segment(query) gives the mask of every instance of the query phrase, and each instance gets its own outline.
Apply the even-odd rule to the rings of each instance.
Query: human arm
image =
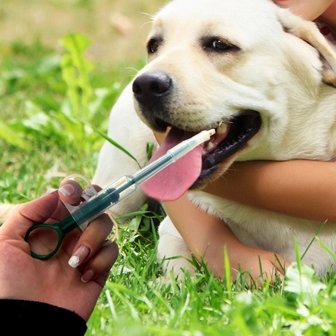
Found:
[[[274,279],[275,271],[279,274],[282,274],[287,265],[281,256],[277,256],[272,252],[250,247],[241,243],[225,223],[217,217],[212,216],[201,210],[189,200],[186,194],[177,200],[169,202],[164,202],[165,209],[167,213],[187,245],[190,251],[199,261],[204,260],[213,274],[219,277],[224,277],[224,250],[226,249],[229,259],[233,277],[235,278],[239,270],[245,272],[249,272],[253,279],[258,279],[261,275],[263,279]]]
[[[209,193],[251,206],[302,218],[314,220],[321,222],[326,220],[336,222],[336,212],[334,207],[336,200],[336,162],[311,161],[305,160],[293,160],[280,162],[272,161],[256,161],[235,163],[224,175],[208,186],[205,190]]]
[[[331,187],[336,185],[336,163],[330,162],[298,160],[280,162],[270,161],[259,161],[235,163],[224,175],[206,187],[205,191],[244,204],[294,216],[315,220],[319,223],[325,220],[336,221],[336,214],[334,210],[334,206],[336,199],[336,188]],[[216,274],[223,274],[223,254],[218,252],[226,246],[233,270],[240,264],[241,269],[249,270],[252,275],[258,275],[257,261],[259,256],[263,257],[263,269],[270,273],[275,260],[272,252],[265,251],[251,248],[240,243],[224,222],[201,211],[185,197],[166,205],[166,209],[174,224],[186,242],[192,253],[199,258],[203,256],[212,271]]]
[[[112,225],[107,217],[102,216],[90,223],[86,231],[82,235],[79,229],[71,232],[65,239],[61,249],[56,256],[47,261],[41,261],[30,257],[30,247],[24,239],[27,229],[36,222],[44,222],[51,218],[57,221],[66,215],[64,214],[58,191],[46,195],[34,201],[18,206],[8,219],[0,228],[0,297],[2,307],[10,302],[5,300],[24,301],[40,303],[58,307],[59,309],[72,312],[79,316],[85,322],[90,316],[107,278],[108,273],[118,254],[118,249],[115,243],[104,243]],[[69,259],[80,246],[86,246],[88,252],[86,256],[82,255],[79,267],[73,268],[68,265]],[[72,190],[73,194],[69,193],[62,197],[67,199],[79,197],[77,190]],[[37,330],[41,322],[36,314],[33,324]],[[91,280],[87,275],[90,270],[94,271],[89,273]],[[20,324],[14,327],[20,328]],[[65,332],[67,327],[64,324]]]

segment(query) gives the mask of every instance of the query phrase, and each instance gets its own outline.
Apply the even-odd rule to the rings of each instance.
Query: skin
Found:
[[[296,14],[301,16],[306,19],[311,20],[316,20],[326,23],[333,33],[333,35],[336,35],[336,0],[274,0],[275,3],[282,7],[288,8]]]
[[[216,184],[211,184],[207,186],[206,191],[221,197],[228,198],[235,201],[258,208],[262,208],[292,216],[315,220],[319,223],[327,220],[332,222],[336,222],[336,214],[334,207],[336,196],[335,188],[329,187],[336,184],[336,166],[334,162],[311,161],[305,160],[294,160],[292,161],[277,162],[267,161],[237,163],[222,177],[217,180]]]
[[[324,14],[327,15],[327,10],[332,4],[335,5],[335,0],[273,0],[276,4],[282,7],[289,8],[292,12],[305,18],[309,20],[314,20]]]
[[[210,271],[212,271],[214,275],[220,278],[224,276],[224,250],[225,248],[229,258],[233,278],[235,278],[239,270],[249,273],[252,278],[256,281],[268,279],[273,280],[276,274],[282,276],[288,264],[282,257],[271,252],[246,246],[239,241],[225,223],[217,218],[209,215],[202,211],[191,203],[185,195],[175,201],[169,202],[165,202],[165,209],[193,255],[199,260],[205,260]]]
[[[299,217],[320,221],[327,219],[331,221],[336,221],[336,214],[333,210],[336,198],[336,193],[330,185],[336,185],[336,165],[332,162],[325,162],[297,160],[282,162],[247,162],[234,164],[225,175],[214,183],[207,186],[204,191],[248,205]],[[273,279],[275,270],[282,274],[284,269],[289,265],[290,261],[286,261],[280,256],[275,257],[274,252],[252,248],[242,244],[227,227],[224,222],[201,211],[189,201],[186,195],[177,200],[165,203],[166,210],[191,252],[196,258],[205,260],[210,270],[216,275],[220,277],[224,276],[224,263],[223,254],[219,251],[227,250],[234,277],[238,268],[244,271],[248,271],[254,278],[260,276],[259,259],[264,273],[267,278]],[[286,7],[305,18],[313,20],[317,19],[328,24],[332,31],[336,31],[336,0],[279,0],[274,2],[283,7]],[[164,135],[157,135],[158,142],[162,141]]]
[[[18,206],[8,219],[0,228],[0,298],[20,299],[43,302],[61,307],[75,312],[87,321],[92,312],[108,276],[109,271],[118,256],[118,248],[116,244],[105,240],[112,227],[110,219],[106,216],[102,216],[91,222],[86,231],[82,234],[80,229],[72,231],[65,239],[61,249],[56,256],[47,261],[41,261],[30,257],[30,247],[24,239],[25,234],[29,227],[36,223],[51,222],[62,219],[66,214],[65,208],[59,199],[74,204],[78,202],[81,191],[79,186],[71,180],[63,185],[63,191],[67,188],[73,193],[66,192],[66,196],[56,191],[31,202]],[[80,246],[85,246],[86,256],[82,252],[80,265],[75,268],[70,267],[68,263],[70,256],[74,255]]]

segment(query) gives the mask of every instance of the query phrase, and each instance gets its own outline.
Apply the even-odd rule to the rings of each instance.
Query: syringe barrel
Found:
[[[127,198],[136,188],[136,184],[132,182],[132,177],[128,176],[124,176],[118,180],[102,190],[86,202],[79,206],[71,215],[79,227],[83,224],[91,221],[97,217],[111,207],[123,199]]]
[[[106,188],[98,193],[98,194],[94,196],[84,203],[79,206],[75,211],[71,213],[71,215],[79,227],[84,224],[91,221],[97,217],[114,204],[118,202],[120,196],[111,188]]]

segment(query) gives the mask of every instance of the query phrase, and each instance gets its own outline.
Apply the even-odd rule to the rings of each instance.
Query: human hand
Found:
[[[81,194],[81,188],[73,181],[67,181],[62,186],[59,192],[55,191],[31,202],[22,205],[17,208],[0,228],[0,298],[8,298],[43,302],[64,308],[75,312],[87,321],[90,316],[107,278],[108,274],[118,255],[118,248],[115,243],[107,242],[106,239],[113,225],[107,215],[103,215],[91,222],[83,234],[80,229],[73,230],[65,238],[61,248],[57,255],[47,261],[42,261],[32,258],[30,254],[30,248],[24,237],[29,227],[36,223],[52,222],[62,219],[67,213],[61,200],[73,204],[77,203]],[[71,259],[78,262],[72,264],[79,267],[74,268],[69,266],[68,262],[71,255],[76,257]]]
[[[207,240],[210,242],[204,252],[202,257],[207,263],[209,270],[212,271],[215,276],[223,277],[225,273],[224,250],[226,251],[231,269],[232,279],[236,279],[239,273],[245,274],[248,276],[247,281],[252,282],[257,285],[265,281],[269,281],[273,282],[278,278],[283,278],[286,270],[289,266],[290,262],[273,252],[248,246],[240,242],[226,226],[224,222],[222,225],[218,225],[212,228],[208,233]],[[224,251],[221,253],[218,251]]]
[[[288,8],[294,13],[306,19],[310,20],[314,20],[323,14],[334,1],[335,0],[273,0],[276,4],[282,7]]]

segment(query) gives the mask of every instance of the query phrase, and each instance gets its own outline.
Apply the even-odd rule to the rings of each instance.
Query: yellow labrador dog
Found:
[[[201,130],[214,128],[218,131],[211,142],[205,144],[201,155],[194,153],[180,165],[173,166],[167,174],[145,185],[144,189],[148,195],[160,200],[173,199],[187,191],[191,200],[201,208],[225,220],[238,238],[245,244],[275,252],[290,260],[295,260],[295,239],[299,243],[301,252],[305,250],[317,231],[319,223],[252,208],[202,192],[198,189],[223,174],[235,160],[285,160],[297,158],[306,159],[333,160],[336,156],[336,54],[313,23],[306,21],[275,5],[269,0],[173,0],[154,17],[147,45],[149,62],[122,94],[112,111],[110,118],[109,135],[131,151],[144,164],[146,160],[146,143],[155,141],[151,130],[164,131],[169,127],[171,131],[160,148],[167,148]],[[138,168],[136,164],[121,152],[106,142],[101,151],[94,182],[103,186],[123,175],[134,173]],[[179,274],[181,267],[191,270],[191,265],[185,260],[191,257],[188,249],[168,216],[159,227],[160,238],[158,252],[160,259],[179,255],[184,258],[169,260],[168,268]],[[315,267],[319,274],[325,273],[335,262],[317,243],[313,243],[304,257],[304,262]],[[332,251],[336,252],[336,223],[326,223],[319,236]],[[125,212],[138,207],[145,199],[144,194],[140,192],[119,207],[116,211]],[[194,167],[202,165],[201,172]]]
[[[187,191],[191,200],[201,208],[224,219],[238,238],[245,244],[275,252],[290,260],[294,260],[295,240],[299,243],[301,251],[304,251],[316,233],[319,223],[252,208],[224,199],[212,196],[198,189],[223,174],[234,160],[285,160],[297,158],[306,159],[333,160],[336,155],[336,56],[334,50],[325,40],[313,23],[305,21],[267,0],[174,0],[161,10],[154,18],[147,45],[149,62],[125,90],[111,113],[109,135],[131,151],[144,164],[146,160],[146,143],[155,141],[151,130],[165,131],[168,127],[172,129],[161,147],[167,148],[201,130],[214,128],[218,131],[212,141],[204,146],[202,155],[193,154],[181,165],[173,166],[167,174],[145,185],[144,189],[148,195],[160,200],[173,199]],[[181,268],[192,269],[187,260],[191,255],[168,216],[161,224],[159,229],[160,237],[158,252],[160,259],[175,256],[184,258],[169,260],[168,269],[179,273]],[[106,142],[101,151],[94,182],[103,186],[126,173],[131,174],[138,169],[137,164]],[[303,260],[322,274],[332,266],[332,258],[316,243],[312,243]],[[336,224],[327,222],[319,236],[331,250],[336,252]],[[144,194],[140,192],[116,210],[123,212],[131,210],[139,206],[145,199]],[[201,165],[202,169],[198,171],[193,167]]]

